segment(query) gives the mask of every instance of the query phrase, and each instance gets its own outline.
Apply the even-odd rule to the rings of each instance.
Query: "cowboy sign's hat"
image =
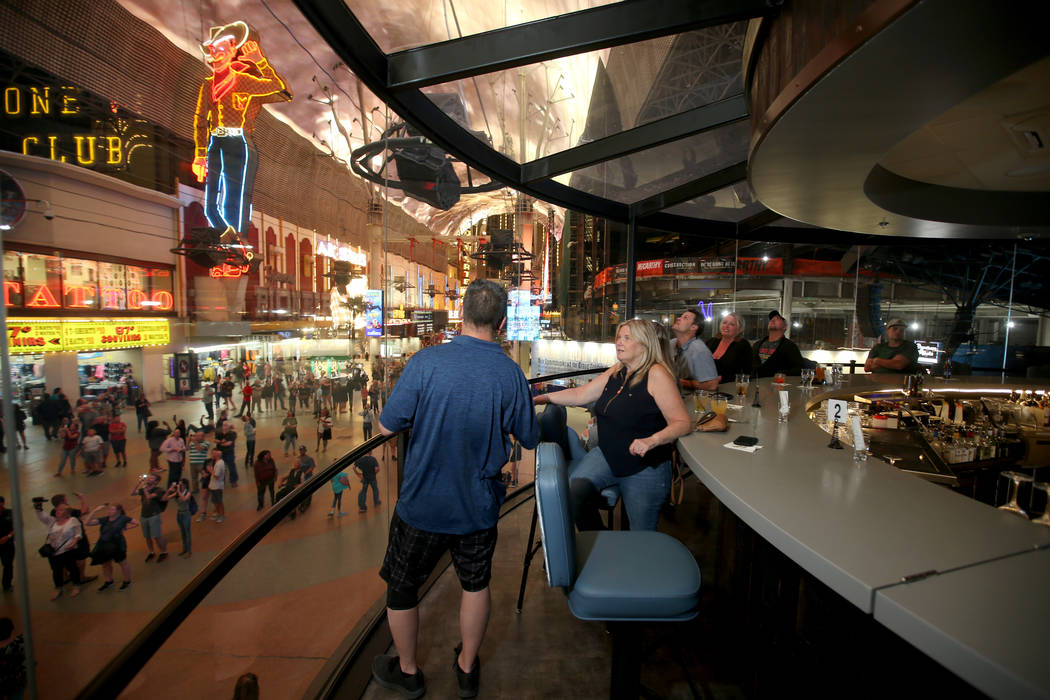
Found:
[[[205,54],[209,54],[209,47],[214,44],[226,40],[232,40],[235,49],[239,49],[248,39],[250,30],[247,24],[242,21],[237,21],[221,26],[215,26],[210,28],[210,37],[201,44],[201,49]]]

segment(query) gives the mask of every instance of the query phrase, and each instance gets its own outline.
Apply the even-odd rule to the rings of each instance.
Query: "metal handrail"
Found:
[[[107,663],[77,695],[78,700],[108,700],[119,695],[186,618],[241,560],[250,553],[257,544],[314,492],[329,483],[331,479],[369,452],[404,433],[388,436],[378,435],[366,441],[321,470],[287,496],[266,510],[260,518],[220,552],[164,606],[116,656]],[[529,384],[602,372],[606,368],[593,368],[528,379]]]

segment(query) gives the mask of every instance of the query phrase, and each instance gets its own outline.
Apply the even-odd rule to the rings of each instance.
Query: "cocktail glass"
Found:
[[[1018,492],[1021,483],[1025,481],[1032,482],[1034,477],[1019,472],[1009,471],[1004,471],[999,475],[1008,479],[1008,498],[1007,503],[999,507],[999,509],[1005,510],[1026,518],[1028,517],[1027,512],[1021,508],[1018,502]]]

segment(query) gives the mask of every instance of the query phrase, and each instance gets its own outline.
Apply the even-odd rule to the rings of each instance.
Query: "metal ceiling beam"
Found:
[[[747,162],[740,162],[692,181],[640,201],[630,205],[631,216],[641,219],[673,206],[718,190],[722,188],[744,180],[747,175]]]
[[[737,95],[633,128],[523,164],[521,170],[521,181],[527,183],[545,179],[624,156],[663,144],[747,119],[749,112],[745,96]]]
[[[756,230],[780,219],[784,217],[781,215],[768,209],[765,209],[737,223],[737,236],[741,239],[746,238]]]
[[[626,204],[587,194],[553,181],[519,183],[521,169],[519,164],[495,150],[456,122],[420,91],[391,92],[386,86],[388,58],[344,3],[325,0],[293,0],[296,6],[353,73],[378,97],[391,107],[392,111],[405,118],[424,136],[487,176],[549,203],[619,221],[627,221],[629,210]]]
[[[417,89],[466,77],[503,70],[557,58],[684,32],[700,28],[768,15],[779,2],[768,0],[632,0],[632,2],[616,3],[473,35],[390,54],[386,86],[393,90]]]

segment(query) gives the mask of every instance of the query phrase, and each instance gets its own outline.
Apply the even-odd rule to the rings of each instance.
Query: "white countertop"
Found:
[[[832,391],[788,388],[792,410],[787,424],[777,423],[775,391],[768,380],[759,380],[762,408],[752,409],[750,396],[743,408],[729,413],[737,422],[725,433],[695,433],[679,440],[680,454],[702,483],[734,513],[786,556],[892,631],[983,692],[998,698],[1050,698],[1050,670],[1041,636],[1050,628],[1050,529],[973,500],[895,468],[875,458],[855,464],[851,449],[828,449],[829,435],[811,421],[805,411],[806,405],[825,396],[848,398],[852,393],[872,390],[881,383],[896,389],[899,378],[871,375],[845,378],[845,384]],[[764,447],[751,454],[722,447],[738,435],[754,435]],[[948,383],[950,389],[998,384],[981,377]],[[926,573],[927,577],[905,582],[905,577]],[[946,385],[934,381],[933,390]]]
[[[1018,699],[1050,698],[1050,665],[1047,661],[1047,645],[1044,637],[1050,617],[1050,550],[1041,550],[1013,556],[879,591],[876,595],[874,615],[878,621],[974,686],[992,697]]]
[[[929,571],[944,571],[1050,545],[1050,528],[1039,526],[903,472],[873,457],[862,463],[852,462],[852,449],[828,449],[829,436],[807,418],[804,404],[829,392],[790,387],[791,414],[787,424],[776,421],[776,399],[769,380],[759,380],[762,408],[752,409],[750,396],[742,409],[728,412],[736,420],[727,433],[694,433],[678,441],[682,457],[705,486],[750,527],[802,567],[865,612],[872,613],[876,590],[899,583],[905,577]],[[887,380],[876,375],[849,377],[836,393],[871,390]],[[764,447],[751,454],[722,447],[738,435],[754,435]],[[892,387],[899,387],[899,379],[891,376]]]

